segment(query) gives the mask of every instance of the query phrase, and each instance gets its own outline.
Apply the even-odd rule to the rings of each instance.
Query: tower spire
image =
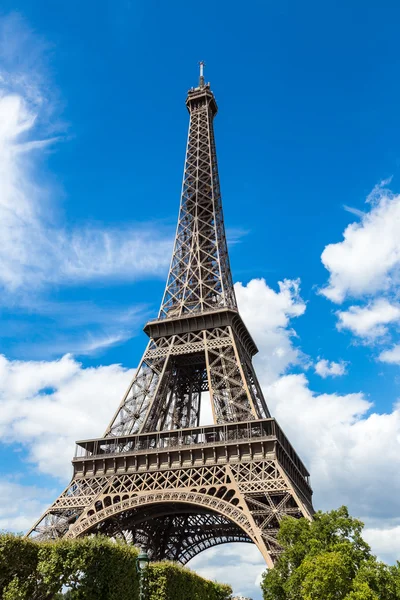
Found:
[[[164,296],[162,301],[159,318],[174,318],[189,314],[197,314],[225,308],[237,309],[231,273],[223,218],[217,160],[214,136],[213,121],[217,111],[217,105],[213,94],[208,85],[204,84],[203,60],[200,64],[200,86],[189,90],[186,102],[190,117],[187,148],[181,197],[181,202],[174,248]]]
[[[199,86],[201,88],[203,88],[205,84],[204,75],[204,69],[205,63],[204,61],[200,61],[199,64],[200,69]]]

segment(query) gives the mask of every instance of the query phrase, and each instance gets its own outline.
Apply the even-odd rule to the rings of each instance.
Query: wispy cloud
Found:
[[[25,57],[33,51],[38,55],[43,47],[21,21],[14,17],[0,22],[0,64],[6,66],[0,73],[0,288],[12,293],[35,289],[42,289],[51,284],[68,285],[97,280],[132,281],[136,279],[158,276],[166,271],[171,250],[171,232],[149,223],[144,223],[112,228],[95,226],[90,223],[74,228],[58,224],[54,216],[56,199],[50,185],[43,184],[40,168],[44,155],[57,138],[54,131],[51,136],[48,116],[56,110],[52,103],[51,86],[38,71]],[[12,61],[15,54],[23,57],[17,67]],[[37,65],[44,63],[38,56]]]
[[[249,230],[244,229],[240,228],[229,228],[226,230],[226,234],[228,246],[232,246],[237,244],[241,242],[243,238],[249,234]]]
[[[133,327],[121,330],[117,328],[114,324],[107,330],[96,329],[94,330],[88,329],[85,323],[84,330],[68,331],[63,332],[55,337],[44,337],[43,340],[36,343],[22,343],[17,346],[17,355],[27,357],[34,359],[39,359],[45,357],[57,358],[68,352],[78,357],[89,356],[98,356],[111,347],[124,343],[136,335],[137,329]]]
[[[100,306],[92,302],[51,302],[40,298],[35,302],[22,303],[16,308],[1,311],[0,347],[4,338],[12,340],[13,355],[27,359],[38,359],[61,356],[66,353],[72,353],[78,356],[97,355],[111,347],[125,342],[138,334],[143,324],[153,312],[145,305],[124,306],[120,305],[106,305]]]
[[[365,212],[359,209],[347,205],[343,205],[344,210],[361,218],[362,218],[365,216]]]
[[[80,355],[90,354],[94,354],[99,351],[116,345],[130,338],[131,336],[129,332],[121,332],[121,333],[97,337],[91,336],[93,335],[88,336],[88,340],[81,345],[78,352],[75,351],[74,353]]]

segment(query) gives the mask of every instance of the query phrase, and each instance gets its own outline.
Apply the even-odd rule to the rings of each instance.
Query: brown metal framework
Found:
[[[150,339],[133,381],[102,438],[78,442],[72,482],[27,535],[40,538],[74,537],[96,532],[123,539],[147,549],[153,559],[167,558],[185,563],[202,550],[215,545],[235,541],[255,542],[270,567],[279,553],[276,535],[283,515],[312,518],[313,512],[308,472],[274,419],[270,415],[252,364],[257,348],[238,312],[229,262],[222,210],[213,125],[217,105],[209,84],[204,84],[202,63],[199,86],[189,90],[186,103],[190,116],[189,131],[179,217],[170,270],[158,318],[146,324],[144,329]],[[201,399],[206,391],[210,396],[214,425],[203,427],[199,426]]]

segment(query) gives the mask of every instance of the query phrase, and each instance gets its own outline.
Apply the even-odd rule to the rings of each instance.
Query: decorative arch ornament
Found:
[[[232,521],[246,533],[256,543],[253,533],[252,525],[247,516],[242,510],[235,505],[210,495],[176,490],[178,491],[148,493],[135,495],[127,499],[116,504],[111,504],[98,511],[94,511],[92,515],[86,515],[70,528],[65,538],[74,538],[89,532],[95,525],[117,514],[146,505],[171,503],[188,504],[194,507],[203,506],[227,518]]]

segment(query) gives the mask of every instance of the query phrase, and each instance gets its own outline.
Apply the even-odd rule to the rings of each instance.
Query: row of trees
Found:
[[[124,543],[115,543],[104,537],[90,537],[74,540],[63,540],[37,543],[11,534],[0,535],[0,597],[4,600],[54,600],[60,598],[71,600],[137,600],[139,596],[139,578],[136,568],[137,549]],[[228,600],[231,596],[232,590],[229,586],[206,580],[190,570],[168,562],[150,564],[147,570],[147,600]]]
[[[371,553],[371,549],[362,537],[363,523],[350,516],[346,507],[326,513],[318,512],[312,522],[303,519],[297,520],[288,517],[282,522],[279,534],[279,540],[284,550],[274,569],[266,572],[263,577],[262,588],[265,600],[400,600],[400,562],[391,567],[379,561]]]

